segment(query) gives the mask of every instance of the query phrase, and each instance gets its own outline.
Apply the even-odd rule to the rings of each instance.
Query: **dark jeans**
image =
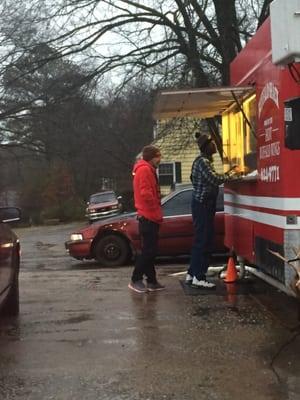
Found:
[[[158,242],[159,224],[153,222],[141,217],[139,220],[139,232],[141,239],[141,253],[137,255],[135,266],[132,276],[132,281],[135,282],[143,279],[144,274],[145,275],[148,283],[157,283],[156,274],[154,263],[157,252]]]
[[[213,248],[214,238],[214,220],[216,208],[216,203],[213,199],[207,201],[203,204],[192,198],[192,213],[195,236],[192,248],[190,266],[188,272],[190,275],[194,276],[199,280],[205,279],[209,265],[210,257]]]

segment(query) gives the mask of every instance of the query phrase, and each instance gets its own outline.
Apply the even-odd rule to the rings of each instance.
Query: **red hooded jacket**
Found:
[[[149,162],[143,160],[139,160],[134,166],[133,171],[133,181],[134,197],[135,207],[137,210],[137,214],[146,218],[147,219],[156,223],[161,223],[163,218],[161,205],[159,185],[155,169]]]

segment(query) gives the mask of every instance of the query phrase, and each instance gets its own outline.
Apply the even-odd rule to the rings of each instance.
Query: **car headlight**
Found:
[[[73,233],[75,234],[71,234],[70,239],[72,241],[76,241],[83,240],[83,235],[78,233]]]

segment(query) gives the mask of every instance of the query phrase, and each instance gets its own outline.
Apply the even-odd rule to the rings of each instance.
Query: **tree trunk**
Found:
[[[238,23],[237,19],[236,10],[235,0],[214,0],[214,2],[217,20],[217,27],[221,38],[222,56],[222,84],[226,85],[230,84],[230,64],[242,47],[241,44],[238,31]]]

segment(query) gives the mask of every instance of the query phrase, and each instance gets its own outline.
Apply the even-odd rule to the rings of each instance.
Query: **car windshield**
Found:
[[[108,192],[110,193],[101,193],[93,195],[90,198],[90,204],[93,204],[111,202],[116,201],[116,195],[112,192]]]

